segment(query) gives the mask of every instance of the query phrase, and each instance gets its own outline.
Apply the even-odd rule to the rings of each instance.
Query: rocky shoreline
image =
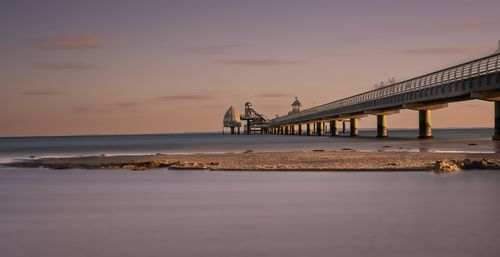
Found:
[[[95,156],[64,158],[45,158],[26,160],[5,164],[10,167],[42,167],[54,169],[116,169],[145,170],[159,168],[194,170],[259,171],[422,171],[451,172],[470,169],[500,169],[500,154],[486,153],[441,153],[399,152],[370,152],[338,151],[288,152],[257,152],[247,151],[242,153],[202,154],[164,154],[133,156]]]

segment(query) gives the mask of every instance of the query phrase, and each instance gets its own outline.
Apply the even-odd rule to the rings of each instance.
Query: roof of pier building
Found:
[[[233,106],[230,106],[228,110],[226,112],[223,119],[223,126],[226,127],[241,127],[241,122],[239,113],[238,113],[234,110]]]

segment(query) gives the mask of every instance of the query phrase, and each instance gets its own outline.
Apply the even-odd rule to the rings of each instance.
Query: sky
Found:
[[[222,130],[222,118],[229,105],[242,113],[245,102],[250,101],[257,111],[271,117],[288,113],[295,96],[308,108],[372,89],[375,84],[393,77],[400,81],[491,54],[496,50],[500,36],[500,0],[367,1],[279,0],[181,0],[177,1],[135,0],[58,0],[1,0],[0,8],[0,136],[169,133],[217,131]],[[475,101],[450,104],[448,108],[433,111],[433,127],[493,127],[493,102]],[[388,117],[388,128],[418,128],[417,111],[404,110]],[[360,120],[360,128],[376,127],[374,116]]]

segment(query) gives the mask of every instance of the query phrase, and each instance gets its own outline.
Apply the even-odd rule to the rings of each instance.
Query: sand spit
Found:
[[[44,158],[32,160],[24,160],[7,164],[11,167],[43,167],[55,169],[71,169],[75,168],[92,169],[114,169],[118,168],[136,170],[144,170],[156,168],[183,169],[190,170],[194,169],[244,171],[426,171],[451,172],[463,169],[500,169],[500,154],[486,153],[446,153],[380,152],[326,151],[298,152],[257,152],[247,151],[242,153],[194,154],[164,154],[133,156],[100,156],[61,158]]]

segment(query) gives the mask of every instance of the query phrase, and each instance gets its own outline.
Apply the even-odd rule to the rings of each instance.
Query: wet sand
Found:
[[[444,161],[445,165],[450,161],[465,169],[500,169],[500,154],[488,153],[432,153],[410,152],[366,152],[344,151],[314,151],[310,152],[252,152],[212,154],[208,153],[200,154],[167,154],[145,155],[97,156],[62,158],[45,158],[15,162],[6,165],[12,167],[43,167],[57,169],[70,169],[74,168],[93,169],[119,168],[137,170],[145,170],[155,168],[186,169],[265,171],[428,171],[440,169],[437,164]]]

